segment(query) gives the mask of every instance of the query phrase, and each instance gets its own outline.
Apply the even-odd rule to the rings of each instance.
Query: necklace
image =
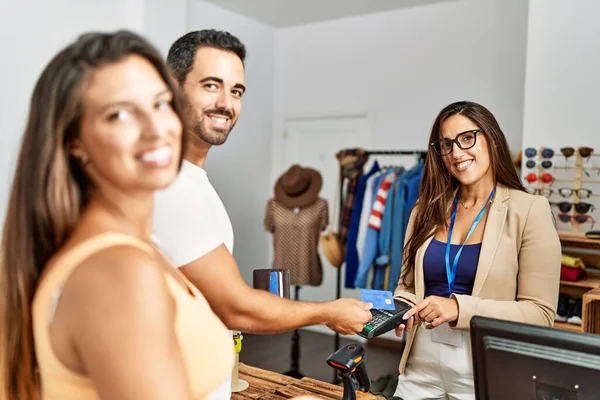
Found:
[[[468,208],[460,197],[459,196],[459,200],[461,204],[464,208],[466,210],[472,209],[473,208],[477,205],[475,204],[469,207]],[[485,206],[486,203],[482,203],[481,206],[481,207]],[[492,203],[493,200],[491,199],[490,198],[489,203]]]

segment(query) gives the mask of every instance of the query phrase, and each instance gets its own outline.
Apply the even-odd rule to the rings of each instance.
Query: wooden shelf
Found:
[[[586,238],[585,233],[578,232],[562,231],[558,231],[559,237],[563,246],[568,247],[574,247],[594,249],[600,250],[600,239],[592,239]]]
[[[594,289],[600,288],[600,278],[594,277],[586,277],[577,282],[560,280],[560,284],[563,286],[567,286],[583,288]]]
[[[583,332],[583,326],[581,325],[569,324],[571,323],[555,321],[554,324],[554,328],[560,329],[563,330],[579,332]]]
[[[576,325],[565,322],[554,322],[554,328],[570,331],[590,333],[600,333],[600,274],[596,271],[600,266],[600,239],[594,239],[586,237],[583,227],[574,223],[571,230],[562,230],[558,231],[563,254],[578,257],[586,266],[586,273],[584,278],[577,282],[560,281],[560,292],[576,298],[581,298],[582,306],[582,325]],[[581,189],[583,181],[583,159],[577,152],[572,184],[572,189]],[[576,195],[573,201],[578,202],[580,198]]]

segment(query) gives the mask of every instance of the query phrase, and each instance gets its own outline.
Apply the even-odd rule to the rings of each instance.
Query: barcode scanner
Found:
[[[342,400],[356,400],[356,390],[366,394],[370,389],[370,381],[364,361],[365,350],[359,343],[351,343],[341,348],[327,358],[327,363],[339,372],[342,377],[344,390]]]

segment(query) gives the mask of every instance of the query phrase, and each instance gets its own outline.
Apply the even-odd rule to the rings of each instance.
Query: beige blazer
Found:
[[[459,307],[459,316],[453,328],[468,330],[471,318],[476,315],[546,326],[553,326],[558,299],[561,262],[561,245],[548,200],[544,197],[530,194],[498,185],[495,198],[491,205],[486,224],[473,289],[472,295],[451,295],[457,300]],[[423,272],[423,260],[424,254],[434,235],[435,229],[429,238],[421,247],[416,254],[414,287],[407,287],[399,283],[394,294],[418,302],[424,299],[425,287]],[[420,327],[409,332],[399,368],[400,373],[404,373],[416,332]],[[414,215],[411,215],[407,229],[406,239],[411,235]]]

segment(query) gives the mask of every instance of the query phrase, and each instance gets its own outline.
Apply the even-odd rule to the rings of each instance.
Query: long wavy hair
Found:
[[[79,134],[83,110],[82,97],[85,85],[93,71],[105,65],[117,62],[130,55],[141,56],[151,63],[174,94],[173,107],[183,124],[179,95],[169,71],[157,50],[142,37],[126,30],[112,33],[86,33],[57,54],[44,69],[36,84],[32,95],[27,123],[12,185],[1,244],[0,267],[1,334],[0,349],[0,398],[26,400],[38,398],[39,390],[32,327],[32,301],[40,276],[47,261],[65,242],[72,232],[89,200],[94,188],[78,162],[70,157],[68,150],[70,144]],[[185,147],[185,135],[182,135],[182,155]]]
[[[402,283],[408,287],[414,287],[414,273],[416,255],[418,250],[433,233],[436,227],[447,226],[453,196],[460,183],[446,168],[442,158],[433,148],[432,143],[441,138],[441,127],[446,120],[455,115],[460,114],[469,119],[483,131],[487,138],[491,167],[497,183],[518,190],[525,191],[511,158],[509,147],[504,134],[492,113],[482,105],[473,102],[461,101],[449,105],[441,110],[434,122],[429,139],[427,156],[425,160],[419,196],[413,209],[414,215],[413,230],[405,245],[403,267],[401,278]]]

